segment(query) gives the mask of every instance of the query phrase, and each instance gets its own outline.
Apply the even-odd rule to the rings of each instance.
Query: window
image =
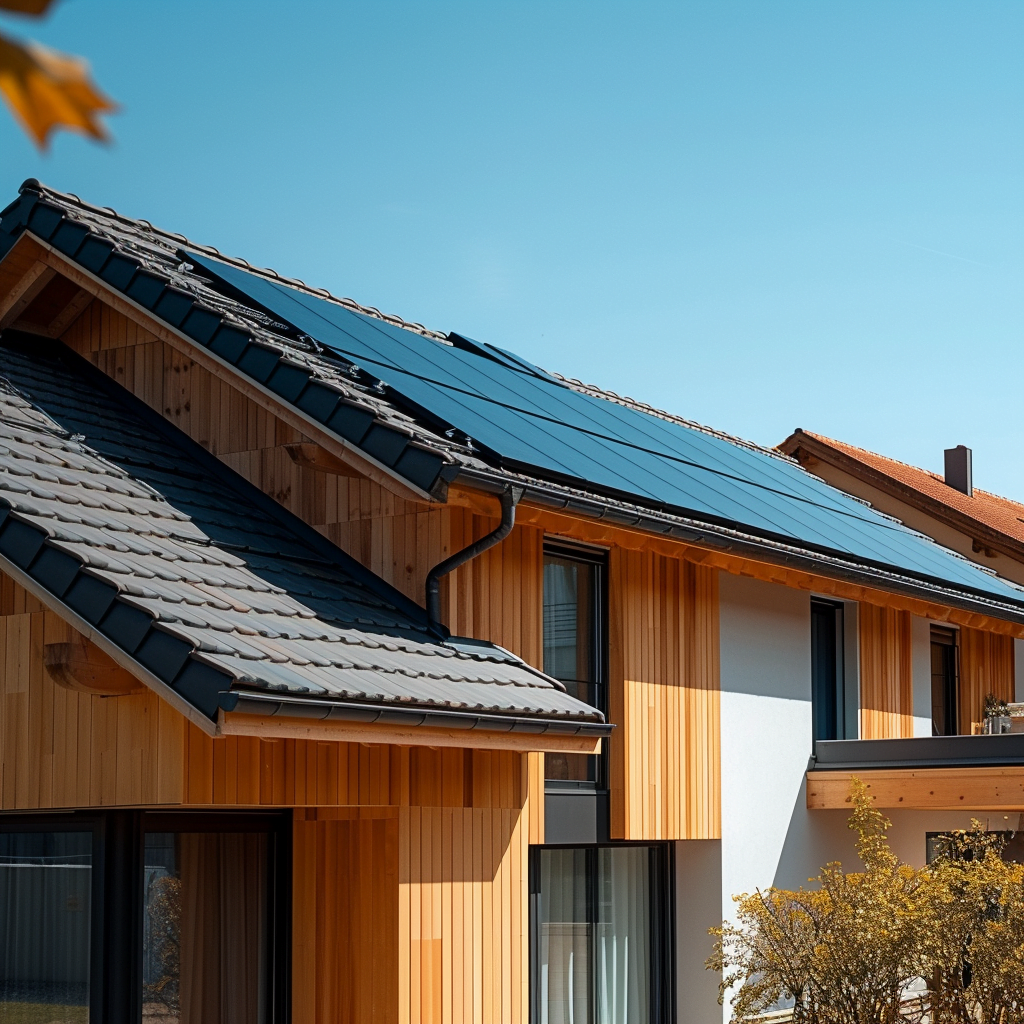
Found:
[[[143,892],[142,1021],[163,1024],[192,1021],[231,1024],[266,1024],[267,955],[268,835],[260,833],[186,832],[147,832],[144,841]]]
[[[932,734],[938,736],[958,734],[958,662],[957,630],[932,625],[930,650],[931,656],[931,680]]]
[[[666,847],[622,845],[612,847],[536,848],[532,868],[533,953],[531,982],[534,1020],[544,1024],[645,1024],[668,1019],[671,1003],[670,991],[671,933],[667,910],[669,903],[668,860]]]
[[[813,719],[813,739],[818,740],[833,740],[847,737],[844,659],[844,605],[812,598],[811,605],[812,715]]]
[[[287,921],[287,817],[277,814],[182,814],[119,811],[0,820],[0,1024],[88,1024],[273,1024],[286,1018],[286,929],[274,923]]]
[[[0,1020],[45,1024],[83,1024],[89,1020],[91,986],[93,907],[93,837],[91,831],[19,831],[0,833]]]
[[[564,683],[570,694],[605,712],[604,573],[605,565],[603,555],[568,547],[546,545],[544,556],[543,587],[543,641],[544,671]],[[546,778],[567,785],[592,787],[603,784],[601,757],[592,755],[547,753],[545,757]]]

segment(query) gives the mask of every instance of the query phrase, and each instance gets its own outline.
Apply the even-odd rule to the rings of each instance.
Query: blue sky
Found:
[[[943,448],[964,442],[975,449],[975,484],[1024,500],[1024,63],[1024,3],[1014,2],[788,2],[443,2],[64,0],[44,24],[5,18],[4,28],[89,57],[99,83],[123,105],[108,148],[65,134],[41,157],[6,116],[0,115],[0,186],[6,198],[29,176],[410,319],[509,347],[538,363],[764,443],[777,443],[798,425],[940,470]]]

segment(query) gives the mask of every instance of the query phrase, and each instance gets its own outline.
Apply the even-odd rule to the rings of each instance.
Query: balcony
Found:
[[[889,739],[818,741],[807,775],[807,805],[809,809],[848,809],[849,782],[854,775],[867,783],[878,807],[892,809],[1024,811],[1024,731],[993,735],[948,736]]]

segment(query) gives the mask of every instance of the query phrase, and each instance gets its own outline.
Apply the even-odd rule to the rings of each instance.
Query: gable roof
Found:
[[[452,333],[446,336],[225,257],[212,250],[49,189],[30,179],[0,221],[0,255],[27,232],[218,360],[225,368],[306,417],[308,422],[415,489],[425,499],[444,499],[449,481],[495,491],[511,481],[525,487],[526,500],[724,550],[1024,622],[1024,592],[804,471],[793,460],[622,398],[555,377],[507,351]]]
[[[58,343],[6,332],[0,340],[0,569],[24,575],[130,657],[142,677],[152,676],[209,719],[220,709],[370,719],[384,711],[394,720],[464,721],[481,728],[608,732],[600,713],[565,693],[564,687],[493,644],[440,637],[429,629],[424,611],[306,526],[90,365]]]
[[[970,535],[1000,545],[1017,558],[1024,558],[1024,504],[974,487],[970,496],[946,484],[943,476],[823,435],[797,428],[778,448],[785,453],[799,458],[808,455],[823,460]]]

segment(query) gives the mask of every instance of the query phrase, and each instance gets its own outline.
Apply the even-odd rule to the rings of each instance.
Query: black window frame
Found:
[[[673,844],[666,842],[620,841],[609,843],[587,844],[548,844],[531,846],[529,852],[528,877],[529,901],[529,1008],[531,1021],[541,1021],[539,981],[540,975],[540,888],[541,870],[540,859],[543,852],[562,849],[587,851],[588,890],[595,888],[597,850],[639,847],[649,849],[651,887],[650,900],[652,967],[650,1024],[670,1024],[676,1020],[675,958],[676,954],[675,914],[676,900],[675,859],[673,855]],[[596,894],[588,893],[588,904],[596,905]]]
[[[597,707],[607,719],[609,712],[609,617],[609,559],[607,550],[575,543],[555,538],[544,538],[542,551],[541,606],[543,617],[543,562],[549,556],[578,561],[597,568],[594,600],[594,636],[592,652],[595,667],[593,684],[600,699]],[[568,780],[544,779],[545,791],[559,792],[572,791],[595,792],[605,794],[609,791],[609,738],[605,738],[602,744],[602,753],[595,755],[582,755],[596,757],[595,780]],[[542,622],[541,650],[543,657],[544,639]]]
[[[289,1024],[291,1007],[292,819],[291,809],[267,811],[105,810],[91,809],[61,813],[35,812],[0,812],[0,832],[90,831],[93,837],[91,897],[92,903],[89,1021],[107,1024],[140,1024],[142,1007],[143,863],[145,834],[149,832],[261,832],[268,835],[268,975],[267,1024]]]
[[[932,624],[929,631],[929,654],[932,736],[953,736],[960,735],[960,682],[961,675],[959,630]],[[936,731],[935,713],[935,692],[936,682],[933,661],[937,646],[949,653],[943,655],[943,678],[941,684],[943,690],[944,732]]]
[[[812,692],[812,737],[814,741],[847,739],[845,631],[845,603],[811,597],[811,670]],[[821,651],[819,644],[819,629],[823,632],[827,631],[831,639],[831,651]],[[831,662],[830,671],[826,662]]]

